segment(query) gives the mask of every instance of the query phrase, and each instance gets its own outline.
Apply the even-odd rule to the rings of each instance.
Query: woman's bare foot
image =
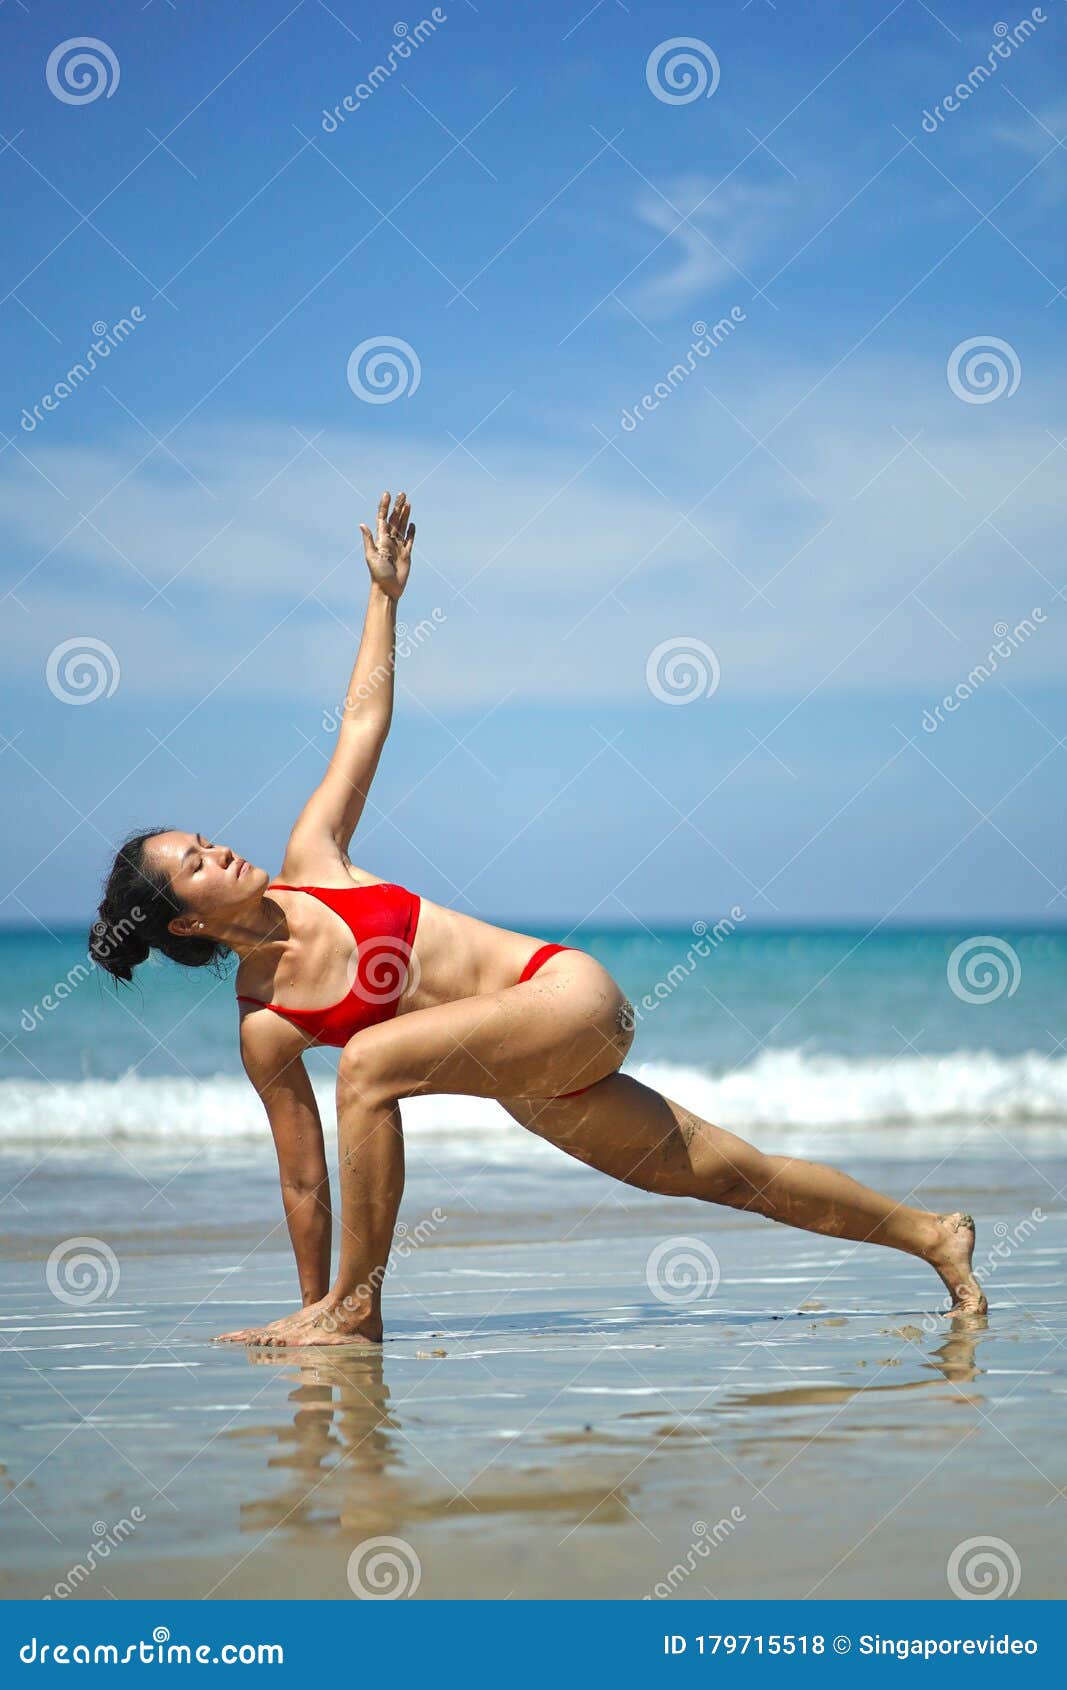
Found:
[[[962,1212],[930,1216],[938,1227],[938,1234],[924,1257],[936,1271],[954,1299],[948,1312],[953,1315],[985,1315],[988,1304],[972,1269],[972,1259],[975,1242],[975,1224],[972,1216]]]
[[[381,1325],[369,1317],[366,1305],[351,1306],[331,1292],[326,1297],[264,1327],[243,1329],[220,1336],[219,1340],[267,1347],[284,1346],[301,1347],[349,1344],[375,1344],[381,1342]]]
[[[301,1330],[331,1306],[332,1299],[328,1296],[263,1326],[245,1328],[221,1335],[215,1340],[221,1342],[260,1343],[275,1341],[286,1335]]]

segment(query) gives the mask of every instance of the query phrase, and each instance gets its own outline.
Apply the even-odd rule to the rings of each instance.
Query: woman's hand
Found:
[[[377,536],[375,540],[366,524],[360,524],[366,560],[373,582],[390,598],[398,600],[406,585],[410,569],[415,526],[409,522],[411,508],[403,491],[398,496],[391,515],[389,509],[391,495],[387,490],[381,497],[377,515]]]

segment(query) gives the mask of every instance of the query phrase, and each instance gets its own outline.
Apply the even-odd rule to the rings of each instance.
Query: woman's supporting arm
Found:
[[[331,1283],[332,1215],[330,1185],[320,1116],[314,1092],[300,1055],[282,1057],[273,1026],[260,1030],[251,1026],[260,1012],[254,1012],[241,1022],[241,1049],[243,1065],[264,1103],[277,1153],[284,1212],[297,1267],[302,1303],[306,1307],[324,1297]]]
[[[391,723],[394,693],[396,604],[407,582],[415,531],[405,493],[399,494],[390,515],[390,493],[385,492],[378,508],[376,537],[360,524],[371,584],[361,640],[339,718],[337,742],[321,784],[308,800],[292,832],[285,860],[315,856],[328,840],[344,855],[363,811]]]

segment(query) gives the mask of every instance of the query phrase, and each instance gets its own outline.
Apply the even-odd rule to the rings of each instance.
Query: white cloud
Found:
[[[662,194],[650,189],[638,198],[636,209],[640,218],[664,239],[639,269],[636,282],[626,291],[627,301],[637,313],[659,316],[701,300],[728,283],[741,290],[748,287],[752,262],[765,253],[781,230],[782,218],[790,201],[780,190],[731,181],[716,187],[713,179],[690,176],[666,182]]]
[[[476,443],[481,468],[448,444],[331,432],[309,449],[293,430],[269,425],[185,432],[173,449],[213,494],[158,454],[127,475],[141,451],[132,440],[108,447],[32,446],[33,458],[66,499],[9,452],[0,466],[0,521],[28,573],[4,619],[4,660],[9,677],[39,685],[49,650],[79,632],[109,641],[122,661],[124,697],[285,697],[328,708],[346,681],[366,583],[356,524],[370,517],[379,490],[401,465],[419,525],[416,578],[401,613],[413,625],[438,606],[446,618],[403,666],[400,680],[433,710],[491,706],[502,698],[641,702],[648,651],[668,637],[692,635],[715,647],[729,692],[782,694],[918,686],[938,692],[986,650],[993,625],[1044,605],[1050,622],[1013,670],[1018,683],[1060,679],[1064,653],[1055,597],[1064,500],[1061,456],[1041,423],[1035,375],[1024,370],[1032,408],[1020,411],[1021,397],[978,408],[952,398],[942,375],[905,361],[850,367],[799,405],[821,372],[803,369],[730,397],[748,435],[697,384],[676,393],[634,434],[616,436],[629,464],[592,429],[567,452],[498,439]],[[753,443],[797,405],[764,449]],[[745,356],[740,340],[715,354]]]

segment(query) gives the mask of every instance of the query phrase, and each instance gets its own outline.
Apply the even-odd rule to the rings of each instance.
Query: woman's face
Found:
[[[210,928],[214,922],[231,920],[248,902],[257,900],[270,880],[267,871],[254,866],[227,846],[215,843],[203,834],[174,831],[156,836],[148,848],[154,864],[165,872],[174,891],[194,917]],[[187,918],[174,918],[181,925]]]

